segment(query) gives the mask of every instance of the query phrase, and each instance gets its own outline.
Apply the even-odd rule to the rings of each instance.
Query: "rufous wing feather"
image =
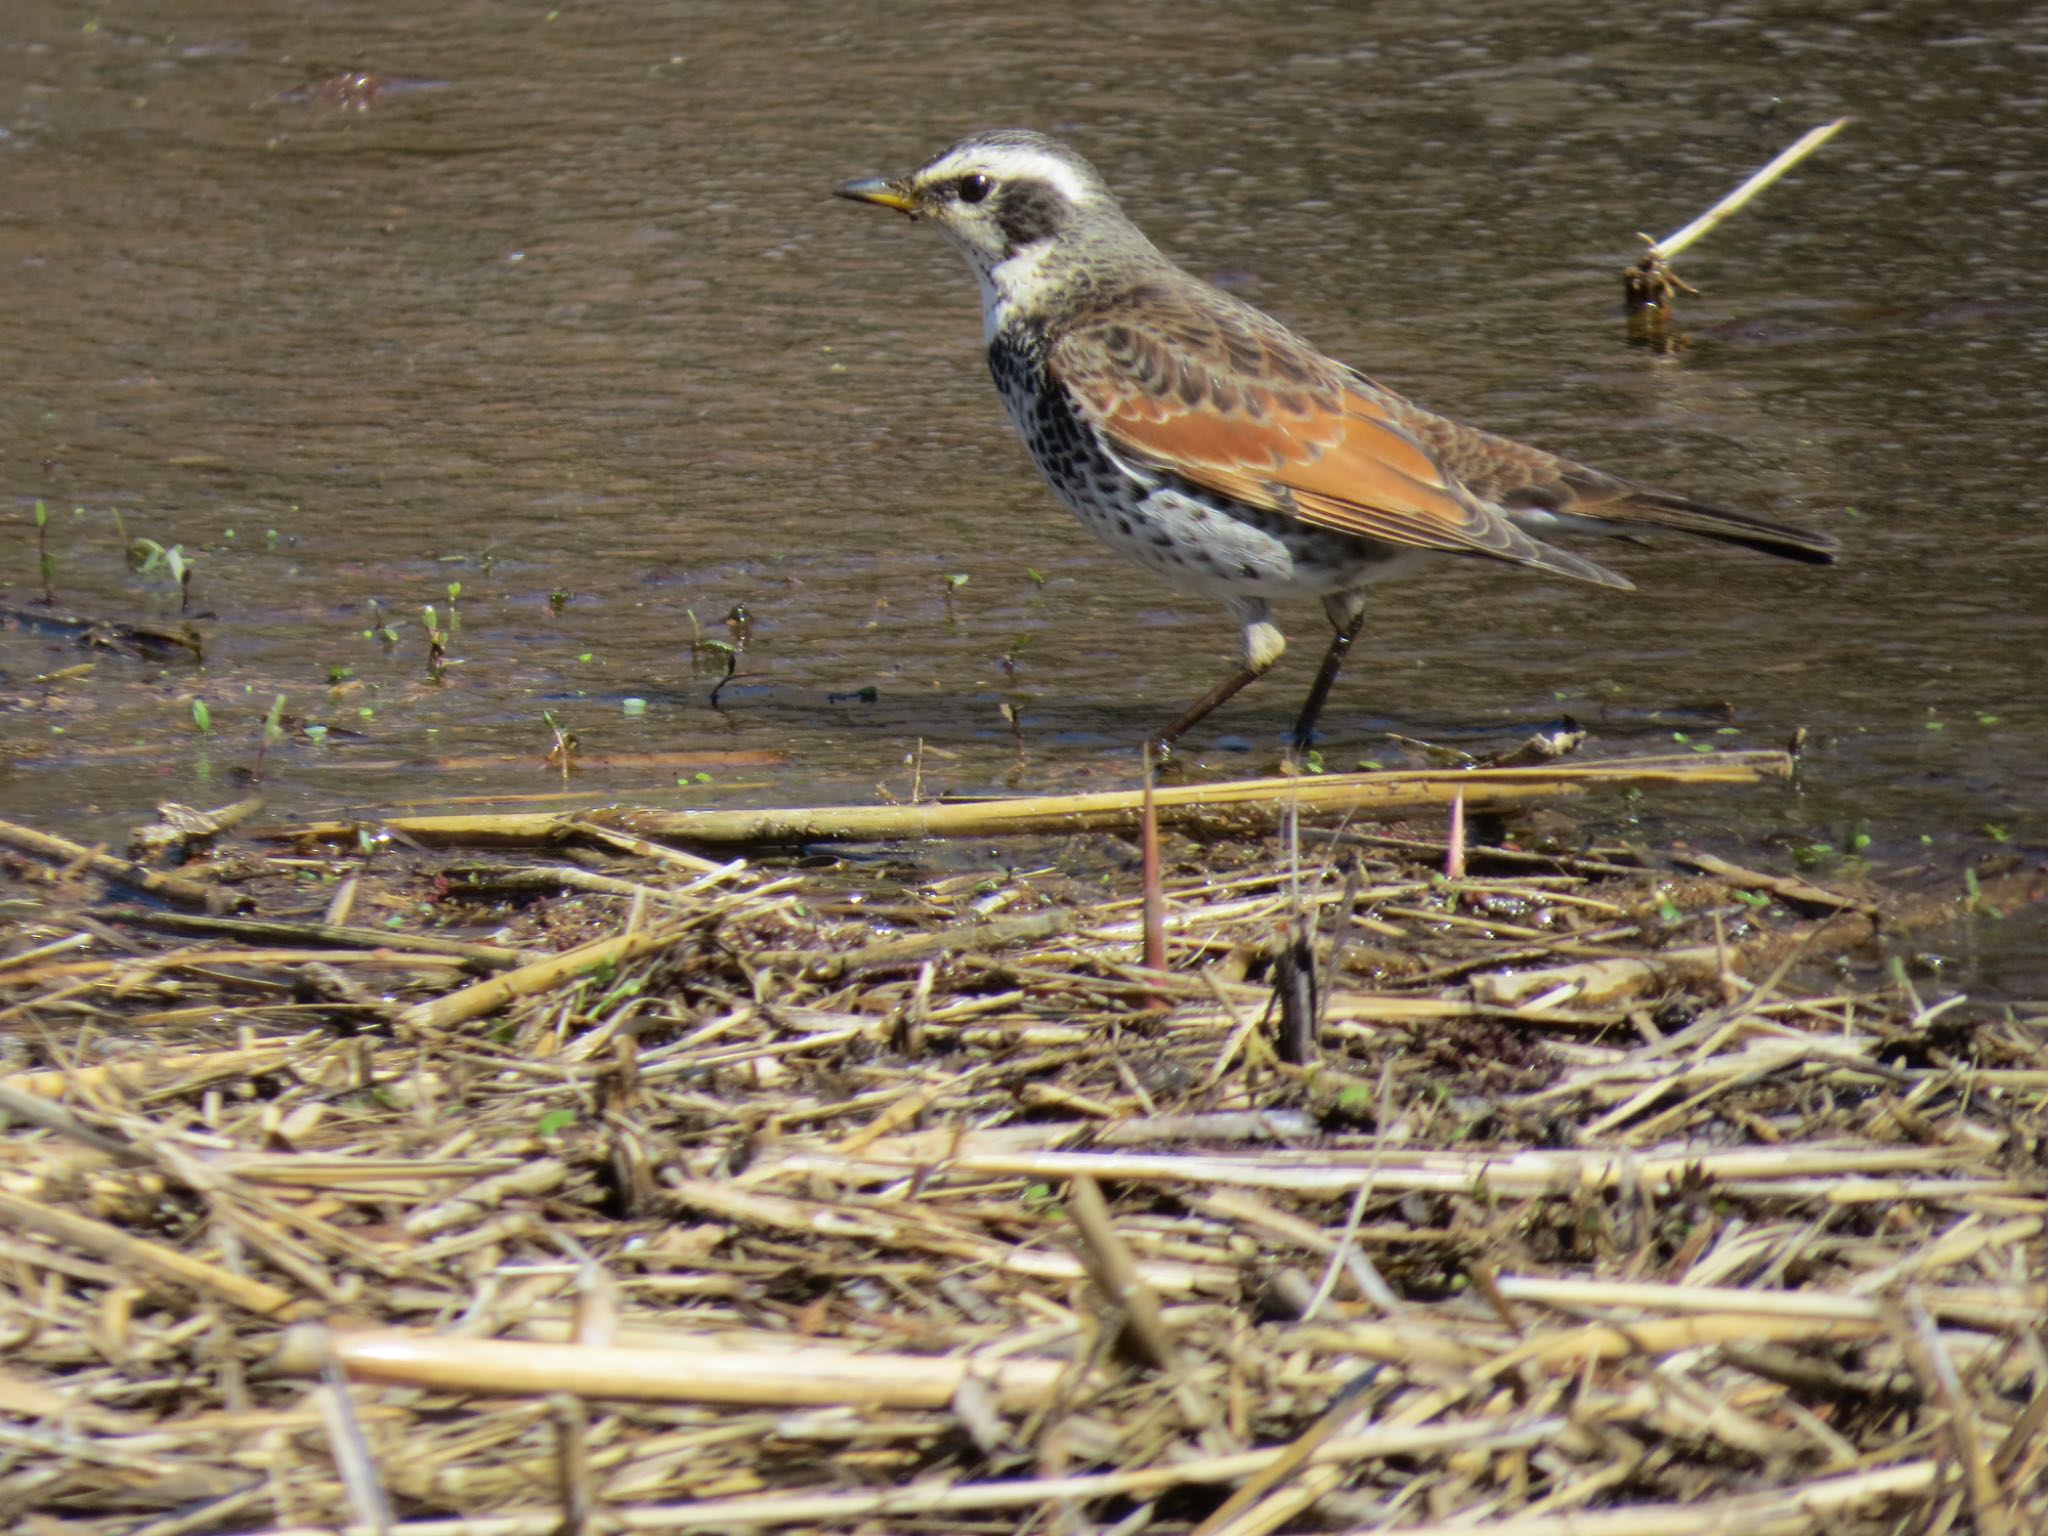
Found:
[[[1598,565],[1533,538],[1488,505],[1463,491],[1430,449],[1400,422],[1379,393],[1263,315],[1205,290],[1200,301],[1163,306],[1164,294],[1146,295],[1165,323],[1156,330],[1106,318],[1083,318],[1052,339],[1047,365],[1074,405],[1130,462],[1266,511],[1291,514],[1307,524],[1387,544],[1489,556],[1612,587],[1630,585]]]

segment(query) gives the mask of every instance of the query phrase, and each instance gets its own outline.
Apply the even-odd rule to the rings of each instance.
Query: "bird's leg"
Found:
[[[1179,717],[1154,738],[1154,746],[1163,754],[1188,730],[1262,674],[1248,665],[1240,668],[1199,698]]]
[[[1292,732],[1292,745],[1297,753],[1306,753],[1312,745],[1315,725],[1352,644],[1363,623],[1365,604],[1356,594],[1340,594],[1325,600],[1334,631],[1333,637]]]
[[[1271,621],[1269,606],[1257,599],[1232,599],[1229,606],[1244,628],[1245,664],[1195,701],[1185,712],[1154,738],[1154,745],[1164,756],[1182,735],[1242,689],[1271,669],[1285,650],[1285,638]]]

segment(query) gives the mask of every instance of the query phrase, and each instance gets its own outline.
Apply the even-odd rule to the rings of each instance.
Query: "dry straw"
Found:
[[[0,937],[0,1527],[55,1536],[554,1536],[558,1531],[1301,1532],[1603,1536],[2036,1532],[2048,1528],[2048,1197],[2044,1017],[1885,968],[1880,930],[2008,921],[2040,891],[2024,865],[1959,881],[1807,880],[1637,849],[1503,847],[1491,782],[1468,775],[1462,875],[1447,879],[1444,842],[1359,825],[1360,810],[1444,819],[1355,789],[1323,812],[1306,789],[1160,794],[1164,970],[1145,965],[1145,897],[1123,807],[1030,807],[1008,822],[1034,830],[988,854],[1004,805],[839,818],[832,835],[899,837],[958,819],[979,841],[877,866],[813,856],[715,863],[643,841],[683,835],[674,815],[553,816],[480,830],[497,863],[405,843],[365,858],[354,827],[293,829],[160,874],[98,851],[13,835]],[[1292,794],[1303,807],[1298,870],[1262,838],[1227,835]],[[820,812],[757,815],[751,836],[819,836]],[[417,819],[404,837],[447,840],[447,819]],[[184,910],[132,906],[137,885]]]

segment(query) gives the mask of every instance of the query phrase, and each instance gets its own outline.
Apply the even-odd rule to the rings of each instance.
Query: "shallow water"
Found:
[[[845,176],[906,168],[973,126],[1028,123],[1074,139],[1164,247],[1430,405],[1678,490],[1836,532],[1848,559],[1819,571],[1684,543],[1612,553],[1640,590],[1618,596],[1463,562],[1390,590],[1326,718],[1328,763],[1406,760],[1385,733],[1494,745],[1566,710],[1594,728],[1593,748],[1779,744],[1803,724],[1812,742],[1799,789],[1656,807],[1657,828],[1776,858],[1813,844],[1956,866],[2009,840],[2039,848],[2048,778],[2048,560],[2039,424],[2048,413],[2048,308],[2036,272],[2047,192],[2048,20],[1985,7],[1983,24],[1883,4],[1626,11],[1591,4],[1332,7],[748,5],[189,5],[139,31],[52,0],[15,0],[0,60],[8,527],[0,602],[38,595],[30,508],[46,501],[60,606],[97,617],[175,618],[175,588],[127,567],[118,528],[189,556],[204,666],[102,659],[86,679],[33,681],[88,658],[60,639],[0,626],[0,797],[11,816],[105,838],[165,798],[212,804],[237,793],[272,697],[330,733],[273,752],[264,789],[282,814],[550,793],[548,712],[594,754],[788,749],[786,765],[590,769],[583,797],[774,803],[907,792],[920,739],[926,789],[1128,782],[1135,742],[1233,664],[1229,621],[1098,552],[1037,483],[987,387],[972,285],[934,235],[826,195]],[[1623,345],[1615,279],[1641,228],[1669,232],[1809,126],[1847,112],[1852,129],[1683,261],[1695,346],[1674,360]],[[1219,716],[1198,755],[1224,772],[1266,767],[1320,650],[1320,619],[1299,613],[1284,669]],[[2038,923],[1975,932],[1971,984],[2011,994],[2048,990]],[[714,654],[692,673],[690,615],[715,640],[735,603],[753,617],[740,675],[713,711]],[[460,582],[447,681],[428,682],[422,605],[445,613]],[[385,91],[307,90],[350,69],[391,77]],[[998,709],[1021,710],[1024,762]],[[1673,711],[1728,704],[1727,723]]]

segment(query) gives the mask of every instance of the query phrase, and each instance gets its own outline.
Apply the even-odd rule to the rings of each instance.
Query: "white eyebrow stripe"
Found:
[[[1092,195],[1091,187],[1072,165],[1061,159],[1028,149],[983,148],[959,155],[949,155],[927,167],[924,176],[933,181],[944,181],[979,169],[994,174],[999,181],[1025,179],[1043,182],[1053,187],[1072,205],[1087,201]]]

